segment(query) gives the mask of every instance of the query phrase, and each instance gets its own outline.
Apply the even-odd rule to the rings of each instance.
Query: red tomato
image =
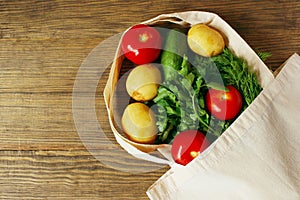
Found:
[[[162,40],[159,32],[154,28],[147,25],[141,24],[132,27],[124,34],[122,42],[121,47],[126,58],[133,62],[134,63],[139,65],[153,62],[157,59],[159,55],[161,50]]]
[[[205,137],[204,134],[197,130],[187,130],[178,134],[174,139],[172,146],[171,153],[172,151],[172,156],[175,162],[182,165],[186,165],[196,157],[202,152],[210,145],[208,141]]]
[[[237,116],[237,115],[240,111],[242,107],[242,97],[240,93],[235,87],[231,86],[227,86],[228,90],[228,91],[219,90],[215,89],[209,89],[208,93],[206,95],[206,105],[209,112],[218,119],[223,120],[228,120],[232,119]]]

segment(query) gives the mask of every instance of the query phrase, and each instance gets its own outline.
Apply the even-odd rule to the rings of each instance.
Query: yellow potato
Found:
[[[161,75],[160,71],[157,67],[156,65],[151,63],[152,64],[148,64],[140,65],[136,67],[130,72],[126,81],[126,89],[129,95],[134,99],[138,101],[147,101],[152,99],[157,95],[157,91],[158,87],[161,82]]]
[[[124,131],[129,139],[135,142],[142,143],[153,143],[155,140],[157,136],[158,129],[157,129],[155,116],[153,112],[149,107],[142,103],[138,102],[130,104],[125,108],[121,121],[122,127],[123,131]]]
[[[196,24],[189,29],[188,34],[188,44],[191,50],[198,54],[202,56],[209,57],[211,57],[220,54],[223,50],[225,46],[224,38],[222,36],[218,31],[204,24]]]

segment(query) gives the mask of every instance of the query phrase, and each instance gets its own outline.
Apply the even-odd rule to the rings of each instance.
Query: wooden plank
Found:
[[[107,167],[97,160],[91,158],[89,154],[84,151],[41,151],[0,151],[0,198],[3,199],[90,199],[132,199],[134,195],[141,195],[136,191],[144,191],[166,170],[164,168],[145,174],[141,174],[118,171]],[[134,164],[130,165],[130,159],[127,158],[126,163],[124,159],[122,164],[127,168],[132,168],[141,167]],[[148,199],[144,196],[139,199]],[[110,156],[118,156],[111,153]],[[119,165],[122,165],[121,161]]]

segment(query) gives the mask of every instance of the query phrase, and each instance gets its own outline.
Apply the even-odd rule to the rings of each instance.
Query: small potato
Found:
[[[220,54],[223,50],[225,46],[225,43],[223,38],[221,34],[216,30],[204,24],[196,24],[189,29],[188,34],[188,44],[191,50],[198,54],[202,56],[209,57],[211,57]]]
[[[153,112],[149,107],[142,103],[139,102],[130,104],[126,107],[121,120],[122,127],[124,131],[129,139],[135,142],[142,143],[153,143],[155,140],[157,136],[158,129],[157,129],[155,116]]]
[[[130,72],[126,81],[126,89],[129,95],[134,99],[138,101],[147,101],[152,99],[157,95],[157,91],[158,87],[161,82],[161,75],[160,71],[157,67],[156,65],[151,63],[152,64],[148,64],[140,65],[136,67]]]

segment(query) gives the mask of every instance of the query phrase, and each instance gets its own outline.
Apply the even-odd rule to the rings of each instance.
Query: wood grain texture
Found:
[[[0,199],[147,199],[145,192],[150,185],[167,171],[168,167],[138,161],[122,151],[113,138],[108,123],[102,95],[103,88],[108,76],[108,70],[105,71],[99,82],[96,98],[97,117],[103,131],[106,135],[106,140],[98,140],[93,151],[88,151],[76,129],[74,122],[72,110],[72,95],[74,83],[80,65],[92,50],[105,39],[123,31],[132,25],[164,13],[178,12],[192,10],[201,10],[214,12],[218,14],[231,25],[252,47],[258,51],[270,52],[273,56],[266,61],[267,65],[274,70],[278,67],[294,52],[300,53],[300,5],[299,1],[182,1],[119,1],[55,0],[51,1],[39,0],[2,0],[0,4],[0,163]],[[138,168],[149,169],[149,172],[136,173],[131,171]],[[99,157],[103,160],[99,163]]]

